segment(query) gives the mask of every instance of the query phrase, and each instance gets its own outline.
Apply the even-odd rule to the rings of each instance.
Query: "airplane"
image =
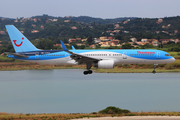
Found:
[[[114,49],[108,50],[110,49],[89,50],[78,50],[73,47],[72,46],[73,50],[68,50],[62,41],[60,41],[62,46],[63,50],[42,50],[35,47],[14,25],[6,25],[6,28],[12,43],[15,50],[15,53],[8,53],[8,57],[25,61],[32,62],[37,64],[56,65],[62,65],[79,64],[77,65],[85,64],[87,70],[83,72],[84,74],[85,75],[94,73],[91,69],[92,65],[93,66],[97,68],[108,69],[113,69],[115,65],[120,64],[154,64],[154,69],[151,73],[156,73],[155,69],[158,64],[163,64],[170,63],[175,61],[175,58],[169,55],[167,52],[159,50],[149,49]]]

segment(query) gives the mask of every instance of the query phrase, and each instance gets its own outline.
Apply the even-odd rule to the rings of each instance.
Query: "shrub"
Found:
[[[93,112],[90,114],[97,114],[97,112]]]
[[[105,109],[98,112],[100,113],[103,114],[119,114],[126,113],[130,113],[130,111],[125,109],[124,110],[113,106],[110,106]]]
[[[118,64],[115,66],[119,67],[123,67],[123,65],[122,64]]]
[[[140,67],[144,66],[144,64],[137,64],[137,66],[141,66]]]
[[[176,68],[180,68],[180,63],[173,63],[174,67]]]
[[[166,64],[165,67],[165,69],[174,69],[174,65],[172,64]]]
[[[177,55],[180,56],[180,52],[178,52]]]
[[[131,68],[131,65],[129,64],[124,64],[123,67],[126,68]]]
[[[156,67],[165,67],[166,64],[160,64]],[[153,66],[154,66],[154,65],[153,64]]]

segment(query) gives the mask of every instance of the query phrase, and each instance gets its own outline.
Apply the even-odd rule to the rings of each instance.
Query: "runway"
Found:
[[[124,116],[122,117],[107,117],[93,118],[88,118],[76,119],[72,119],[75,120],[180,120],[180,116]]]

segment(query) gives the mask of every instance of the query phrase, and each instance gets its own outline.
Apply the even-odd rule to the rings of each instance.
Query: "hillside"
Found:
[[[73,16],[60,17],[56,17],[45,15],[40,16],[34,16],[30,18],[20,18],[16,19],[6,18],[1,17],[0,20],[0,52],[6,51],[7,48],[12,48],[12,45],[8,44],[9,38],[6,32],[5,25],[12,24],[16,26],[27,38],[33,42],[33,44],[38,45],[36,39],[41,39],[50,40],[54,44],[59,43],[59,40],[63,40],[66,43],[68,43],[70,38],[78,38],[82,39],[89,38],[98,38],[102,36],[112,37],[115,39],[120,40],[120,43],[127,42],[131,42],[130,38],[136,38],[139,42],[142,38],[153,39],[180,39],[180,17],[178,16],[175,17],[157,18],[152,19],[148,18],[127,18],[129,17],[122,18],[108,19],[94,18],[86,16],[72,17]],[[92,44],[94,42],[90,42],[86,45]]]

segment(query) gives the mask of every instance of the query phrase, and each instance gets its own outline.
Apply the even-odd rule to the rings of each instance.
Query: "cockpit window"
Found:
[[[165,56],[171,56],[169,54],[165,54]]]

